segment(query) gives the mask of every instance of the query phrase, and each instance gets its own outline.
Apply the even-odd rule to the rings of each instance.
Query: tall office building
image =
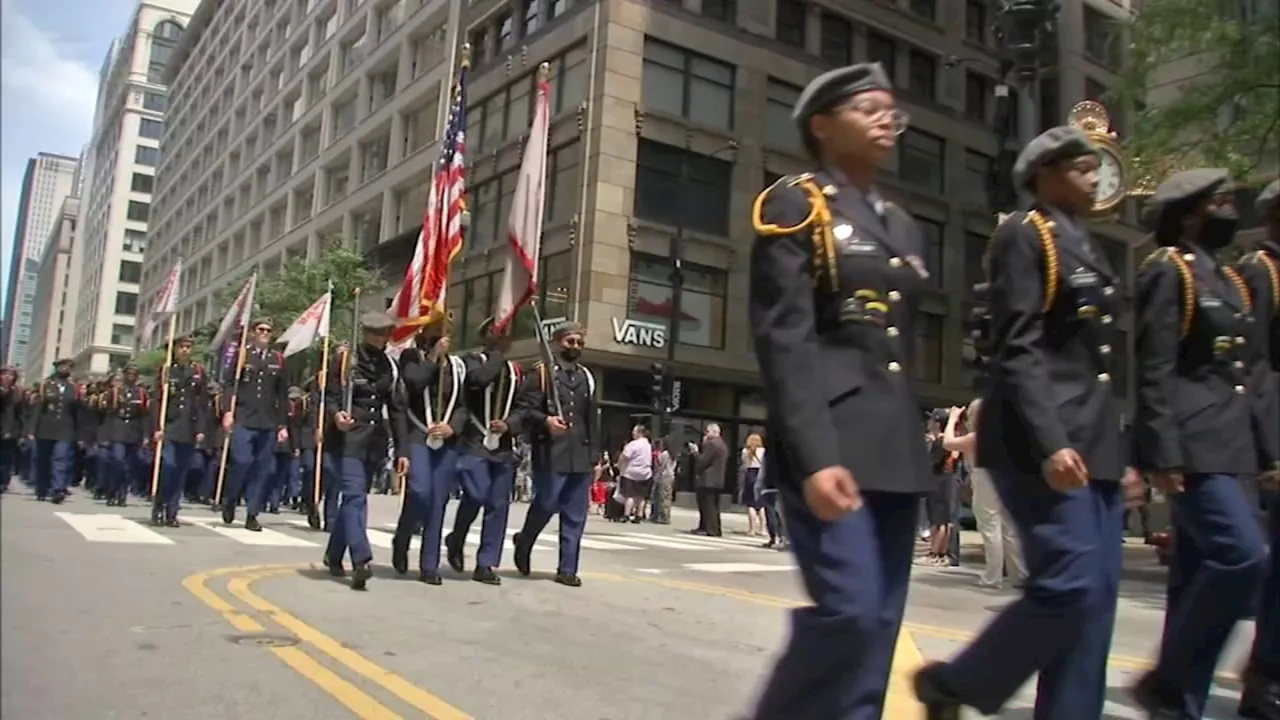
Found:
[[[57,359],[70,356],[72,323],[80,295],[80,266],[73,262],[73,250],[77,241],[80,199],[72,194],[63,201],[40,263],[34,305],[40,309],[33,318],[27,355],[28,367],[32,373],[39,375],[49,372]]]
[[[160,173],[143,292],[149,298],[179,254],[191,268],[178,322],[187,330],[220,317],[212,293],[253,266],[267,272],[312,255],[330,238],[342,238],[386,266],[392,279],[404,271],[420,224],[445,90],[452,10],[473,53],[467,136],[471,220],[464,254],[455,264],[449,298],[461,347],[475,343],[474,327],[492,310],[505,254],[505,228],[530,115],[533,74],[543,61],[551,66],[553,123],[539,301],[544,317],[570,316],[585,322],[603,401],[605,431],[612,446],[649,407],[649,363],[665,358],[665,329],[676,314],[682,327],[675,362],[682,414],[692,426],[715,419],[733,435],[762,421],[764,410],[745,311],[750,207],[756,192],[779,175],[809,168],[789,114],[803,84],[830,66],[871,59],[885,64],[913,120],[883,175],[883,188],[920,221],[934,290],[924,301],[916,372],[930,406],[968,400],[968,378],[960,360],[961,322],[994,216],[986,190],[999,139],[992,130],[997,67],[986,1],[842,0],[819,4],[790,0],[639,2],[632,0],[489,0],[482,2],[325,0],[224,4],[209,0],[197,13],[176,55],[171,122]],[[1074,0],[1064,3],[1058,50],[1063,60],[1041,102],[1045,125],[1060,124],[1071,102],[1100,94],[1113,79],[1112,40],[1089,40],[1093,13],[1123,14],[1114,1]],[[685,286],[680,308],[672,308],[667,241],[683,225]],[[1127,229],[1112,222],[1107,250],[1123,264]]]
[[[7,261],[9,275],[7,294],[3,311],[6,319],[0,350],[0,366],[11,365],[20,369],[28,366],[27,357],[33,316],[36,311],[35,299],[41,259],[65,198],[72,193],[78,163],[76,158],[57,154],[40,153],[28,161],[21,191],[11,253]]]
[[[139,4],[125,33],[112,43],[101,69],[97,110],[87,158],[82,227],[73,253],[80,272],[80,294],[71,332],[71,351],[80,372],[101,374],[125,364],[135,350],[134,331],[143,258],[147,242],[151,196],[169,99],[161,78],[198,0],[147,0]]]

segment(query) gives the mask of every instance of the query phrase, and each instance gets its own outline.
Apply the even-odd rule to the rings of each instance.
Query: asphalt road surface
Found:
[[[206,508],[189,508],[181,529],[146,528],[147,507],[106,508],[79,494],[61,507],[38,502],[16,481],[0,503],[0,715],[6,720],[221,719],[264,716],[277,720],[435,718],[439,720],[636,720],[733,717],[749,707],[786,634],[787,610],[803,602],[788,554],[759,548],[760,541],[734,532],[746,526],[742,517],[725,515],[729,534],[718,540],[687,535],[695,515],[677,509],[672,526],[622,525],[591,519],[583,552],[583,588],[571,589],[549,582],[555,559],[554,523],[534,551],[535,576],[522,579],[511,570],[508,546],[501,588],[482,585],[443,569],[445,584],[437,588],[395,577],[389,568],[389,540],[398,507],[395,497],[373,497],[370,525],[379,570],[367,593],[355,593],[319,568],[324,534],[309,531],[296,513],[265,516],[261,535],[221,526]],[[921,718],[906,689],[908,674],[925,658],[947,658],[1013,594],[976,589],[974,570],[918,569],[914,576],[906,629],[899,646],[886,720]],[[1163,579],[1141,548],[1135,548],[1123,590],[1110,669],[1107,720],[1141,718],[1124,693],[1154,648],[1163,618]],[[1240,628],[1207,717],[1233,719],[1238,690],[1233,677],[1252,635],[1252,626]],[[1029,720],[1032,685],[999,717]],[[526,506],[516,505],[509,525],[518,527]]]

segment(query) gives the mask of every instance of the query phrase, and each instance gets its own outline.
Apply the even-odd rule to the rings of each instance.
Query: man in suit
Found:
[[[993,232],[986,262],[991,295],[990,380],[979,417],[977,454],[1022,536],[1029,575],[1023,597],[1006,607],[967,648],[949,662],[930,663],[917,674],[914,688],[933,720],[958,718],[962,706],[993,716],[1038,671],[1037,718],[1097,718],[1103,714],[1106,664],[1113,628],[1121,567],[1126,451],[1121,442],[1120,409],[1110,380],[1125,309],[1118,275],[1087,231],[1082,216],[1093,206],[1099,166],[1096,150],[1085,134],[1075,128],[1055,127],[1038,136],[1020,153],[1014,168],[1014,183],[1034,195],[1033,209],[1008,216]]]
[[[1235,623],[1249,614],[1265,567],[1265,541],[1243,482],[1259,472],[1259,458],[1277,458],[1280,440],[1275,427],[1254,427],[1249,364],[1259,359],[1250,344],[1255,335],[1252,302],[1243,278],[1215,256],[1234,241],[1238,221],[1233,185],[1225,169],[1199,169],[1178,173],[1161,183],[1149,202],[1155,210],[1155,241],[1162,246],[1147,257],[1137,275],[1137,403],[1134,431],[1137,465],[1171,501],[1174,532],[1164,632],[1157,665],[1133,687],[1134,697],[1153,719],[1202,717],[1216,666]]]
[[[1280,356],[1280,179],[1265,187],[1257,201],[1258,213],[1265,223],[1266,236],[1257,249],[1243,258],[1239,270],[1250,291],[1258,333],[1254,341],[1255,359],[1250,385],[1254,402],[1254,426],[1260,430],[1269,427],[1280,433]],[[1279,458],[1260,458],[1266,471],[1261,477],[1261,488],[1268,498],[1268,524],[1270,548],[1270,563],[1256,621],[1256,635],[1247,670],[1239,710],[1241,716],[1255,720],[1280,720],[1280,479]]]
[[[878,63],[868,63],[828,71],[809,83],[792,114],[815,171],[786,177],[758,195],[751,214],[755,233],[750,262],[749,312],[768,408],[770,449],[765,458],[765,477],[779,490],[789,539],[812,605],[793,611],[791,637],[756,706],[754,720],[861,720],[881,717],[911,572],[919,495],[931,488],[912,370],[918,305],[930,278],[919,228],[905,211],[884,199],[876,183],[878,168],[892,154],[909,118],[897,106],[890,79]]]
[[[722,535],[720,508],[720,494],[724,487],[728,454],[728,449],[721,436],[721,429],[718,424],[712,423],[706,426],[701,447],[693,443],[688,444],[690,451],[694,454],[695,494],[699,515],[698,529],[694,530],[695,534],[717,537]]]
[[[553,516],[559,515],[559,559],[555,581],[570,588],[582,585],[578,573],[581,542],[589,507],[589,488],[599,443],[594,431],[596,407],[594,374],[579,361],[586,341],[584,330],[577,322],[567,321],[555,328],[552,335],[556,356],[550,364],[540,362],[525,379],[523,389],[516,401],[516,407],[531,436],[534,497],[521,531],[513,537],[514,562],[521,575],[530,575],[532,549],[538,536]]]

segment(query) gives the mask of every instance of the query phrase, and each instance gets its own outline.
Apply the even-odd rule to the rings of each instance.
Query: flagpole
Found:
[[[326,399],[330,349],[330,333],[326,327],[326,332],[322,341],[322,357],[319,384],[320,388],[319,405],[316,410],[317,415],[315,460],[313,471],[313,499],[312,512],[319,516],[321,515],[321,485],[323,458],[325,405]],[[331,280],[329,286],[329,306],[324,312],[331,314],[333,285]]]
[[[159,415],[159,424],[160,436],[155,445],[150,490],[150,494],[153,504],[157,501],[157,497],[162,461],[162,456],[164,440],[164,433],[167,423],[167,415],[170,385],[169,379],[173,357],[176,327],[176,313],[171,311],[168,324],[166,357],[161,376],[162,385]]]
[[[343,380],[346,385],[344,389],[344,412],[348,415],[352,413],[354,397],[354,384],[346,374],[348,372],[354,373],[355,357],[358,347],[359,319],[359,301],[361,293],[361,288],[355,288],[353,292],[353,313],[352,318],[353,322],[351,334],[351,344],[346,353],[352,358],[345,363]]]
[[[250,322],[242,322],[239,343],[232,396],[229,404],[228,413],[232,418],[233,424],[238,402],[238,393],[246,357],[246,347]],[[224,428],[223,439],[220,454],[220,462],[214,500],[215,505],[221,505],[231,433],[231,429]]]

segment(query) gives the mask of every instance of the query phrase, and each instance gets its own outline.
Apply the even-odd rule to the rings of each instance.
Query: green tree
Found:
[[[1253,178],[1269,158],[1274,163],[1280,138],[1277,132],[1280,106],[1280,18],[1275,17],[1274,5],[1243,0],[1145,0],[1129,28],[1131,46],[1115,92],[1121,105],[1138,111],[1124,142],[1134,178],[1158,181],[1175,169],[1198,166],[1227,167],[1239,178]]]

